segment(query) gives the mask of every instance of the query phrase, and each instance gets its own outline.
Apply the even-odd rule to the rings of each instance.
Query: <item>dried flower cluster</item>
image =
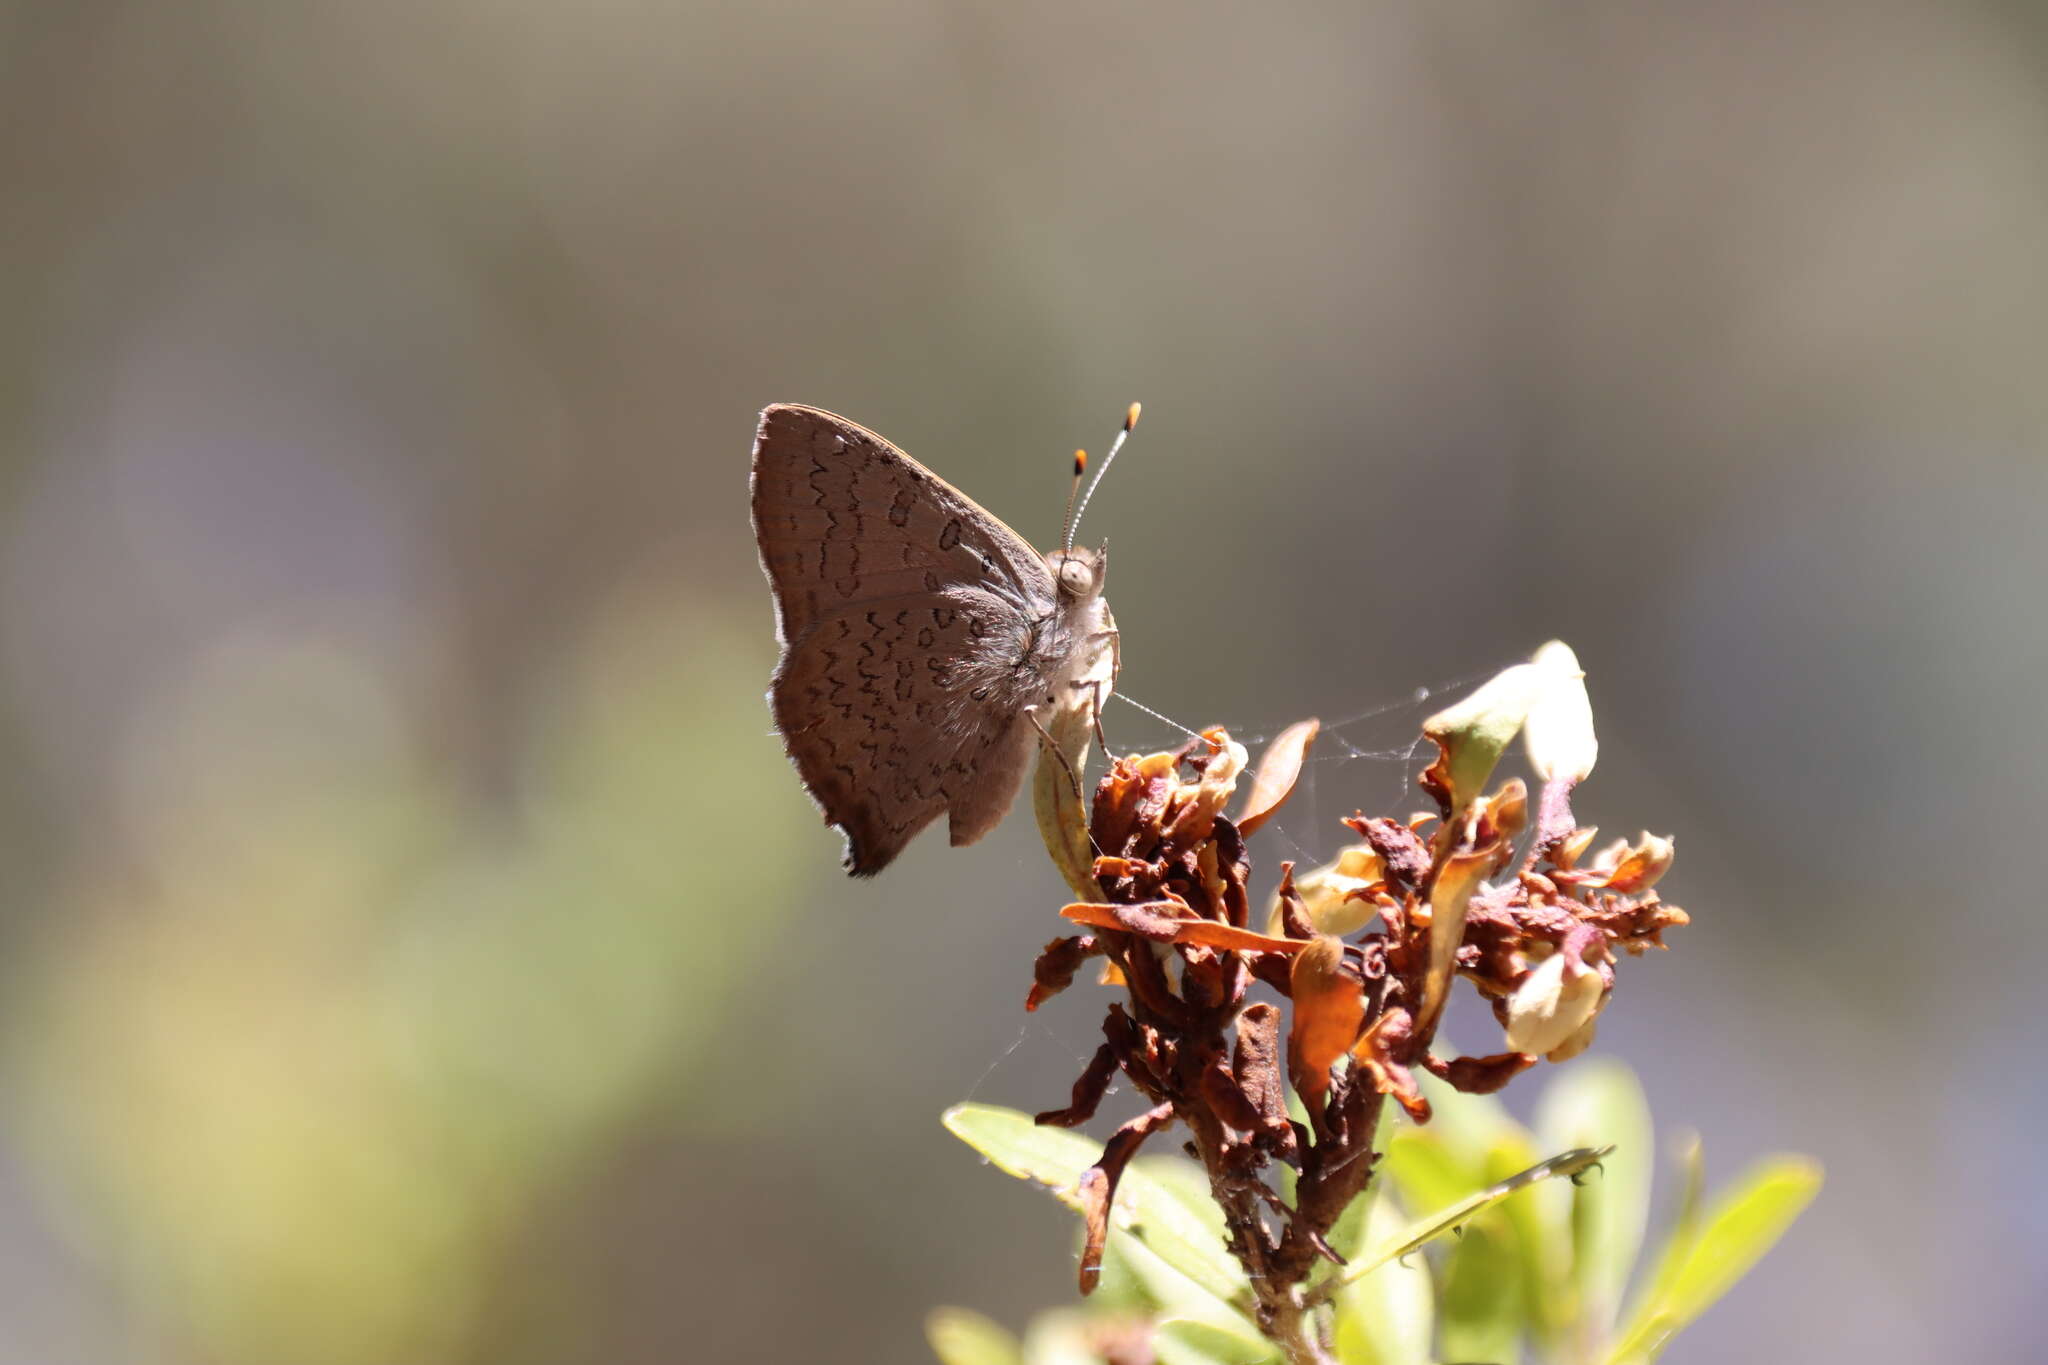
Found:
[[[1431,1115],[1415,1079],[1418,1067],[1467,1092],[1494,1092],[1542,1057],[1561,1062],[1586,1048],[1613,987],[1617,953],[1639,954],[1687,917],[1653,890],[1673,858],[1668,838],[1616,842],[1589,856],[1596,832],[1573,821],[1569,797],[1592,767],[1596,749],[1582,678],[1568,648],[1554,643],[1422,727],[1440,753],[1420,779],[1436,810],[1407,820],[1353,816],[1344,822],[1359,840],[1329,865],[1296,878],[1287,864],[1255,930],[1245,840],[1289,795],[1316,731],[1313,721],[1292,728],[1269,746],[1237,818],[1226,816],[1247,752],[1219,728],[1175,752],[1116,759],[1098,784],[1084,825],[1065,832],[1094,850],[1084,899],[1061,912],[1088,932],[1052,942],[1039,958],[1027,1009],[1065,988],[1091,957],[1128,996],[1109,1007],[1100,1046],[1063,1109],[1038,1115],[1039,1123],[1072,1126],[1089,1119],[1118,1071],[1150,1102],[1148,1110],[1118,1129],[1081,1185],[1087,1228],[1080,1287],[1093,1289],[1118,1176],[1146,1139],[1179,1121],[1225,1215],[1231,1248],[1257,1292],[1261,1328],[1298,1360],[1322,1360],[1304,1287],[1318,1258],[1338,1259],[1325,1238],[1334,1221],[1371,1180],[1381,1097],[1391,1097],[1418,1123]],[[1505,1036],[1500,1053],[1443,1059],[1431,1047],[1453,979],[1464,976],[1489,1000]],[[1485,791],[1501,753],[1521,732],[1540,786],[1534,808],[1519,777]],[[1276,1160],[1297,1172],[1291,1206],[1266,1179]],[[1271,988],[1287,1005],[1249,998],[1254,980]],[[1308,1122],[1289,1115],[1290,1085]]]

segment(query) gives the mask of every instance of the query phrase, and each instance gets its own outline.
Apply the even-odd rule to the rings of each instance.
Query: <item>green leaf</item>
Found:
[[[1127,1168],[1125,1180],[1130,1181],[1134,1172],[1172,1201],[1186,1217],[1175,1220],[1171,1231],[1200,1242],[1203,1247],[1223,1247],[1227,1236],[1223,1213],[1211,1194],[1208,1177],[1201,1167],[1183,1157],[1161,1155],[1139,1157]],[[1227,1251],[1222,1255],[1234,1275],[1241,1274],[1234,1257],[1229,1257]],[[1161,1226],[1160,1234],[1169,1230]]]
[[[1181,1320],[1199,1324],[1217,1335],[1237,1341],[1239,1350],[1271,1351],[1271,1346],[1249,1317],[1171,1264],[1137,1237],[1121,1239],[1121,1255],[1133,1278],[1141,1285],[1146,1296],[1157,1305],[1157,1314],[1164,1320]]]
[[[925,1323],[927,1339],[942,1365],[1022,1365],[1023,1358],[1020,1344],[1012,1334],[989,1318],[967,1308],[943,1307],[930,1312]]]
[[[1680,1190],[1670,1230],[1658,1255],[1657,1265],[1647,1284],[1638,1290],[1635,1317],[1640,1317],[1645,1303],[1666,1299],[1698,1236],[1703,1198],[1704,1168],[1702,1145],[1697,1134],[1689,1132],[1680,1141],[1674,1158],[1679,1170]]]
[[[1818,1164],[1804,1157],[1778,1156],[1757,1163],[1709,1208],[1683,1256],[1655,1296],[1644,1301],[1609,1361],[1618,1362],[1636,1354],[1654,1359],[1673,1336],[1710,1308],[1770,1249],[1817,1194],[1823,1178]]]
[[[1511,1235],[1497,1217],[1471,1223],[1446,1258],[1439,1307],[1439,1336],[1444,1359],[1462,1361],[1485,1361],[1492,1365],[1510,1365],[1519,1360],[1522,1317],[1522,1265]]]
[[[1355,1259],[1366,1244],[1374,1224],[1374,1209],[1380,1203],[1385,1181],[1374,1180],[1353,1200],[1332,1224],[1324,1239],[1347,1263]]]
[[[1204,1190],[1197,1196],[1182,1179],[1177,1189],[1161,1180],[1157,1163],[1140,1160],[1127,1169],[1120,1184],[1112,1223],[1132,1234],[1156,1255],[1226,1304],[1249,1302],[1252,1293],[1241,1266],[1228,1250],[1224,1238],[1222,1213],[1206,1195],[1206,1177],[1200,1177]],[[1182,1173],[1194,1171],[1182,1162]]]
[[[1429,1271],[1422,1263],[1394,1260],[1343,1286],[1336,1294],[1334,1343],[1340,1365],[1426,1365],[1431,1360],[1436,1295]],[[1379,1244],[1397,1237],[1407,1222],[1396,1206],[1387,1198],[1362,1197],[1351,1206],[1362,1211],[1355,1241]]]
[[[1123,1174],[1111,1215],[1111,1227],[1134,1236],[1162,1260],[1227,1307],[1250,1298],[1250,1286],[1222,1240],[1220,1211],[1206,1200],[1187,1200],[1185,1177],[1166,1177],[1177,1181],[1180,1193],[1159,1177],[1154,1162],[1134,1162]],[[1036,1126],[1029,1115],[996,1106],[965,1104],[947,1110],[942,1119],[948,1129],[1007,1173],[1042,1185],[1072,1209],[1080,1210],[1075,1188],[1081,1174],[1100,1158],[1101,1145],[1070,1131]]]
[[[1508,1235],[1519,1266],[1517,1281],[1522,1291],[1520,1309],[1522,1328],[1547,1346],[1558,1339],[1570,1309],[1570,1243],[1567,1235],[1572,1188],[1568,1181],[1545,1180],[1525,1190],[1520,1197],[1502,1201],[1491,1215]],[[1486,1158],[1488,1183],[1498,1183],[1535,1164],[1537,1148],[1520,1130],[1500,1136]]]
[[[1103,1246],[1100,1273],[1096,1288],[1087,1301],[1091,1310],[1098,1313],[1128,1312],[1134,1315],[1151,1316],[1160,1306],[1124,1255],[1124,1248],[1134,1244],[1129,1237],[1109,1237]],[[1074,1241],[1077,1262],[1084,1238],[1081,1229],[1077,1227]]]
[[[1498,1096],[1465,1094],[1426,1072],[1417,1075],[1423,1094],[1432,1107],[1432,1119],[1420,1128],[1405,1122],[1399,1131],[1424,1133],[1448,1145],[1473,1171],[1476,1185],[1487,1155],[1506,1137],[1512,1136],[1528,1142],[1528,1132],[1511,1116]],[[1448,1055],[1444,1048],[1437,1048],[1439,1055]]]
[[[1278,1349],[1262,1337],[1247,1339],[1234,1333],[1221,1331],[1205,1323],[1181,1319],[1169,1319],[1160,1324],[1153,1343],[1158,1365],[1265,1365],[1280,1360]]]
[[[1095,1346],[1097,1316],[1080,1309],[1062,1309],[1041,1313],[1034,1318],[1025,1335],[1023,1350],[1025,1365],[1102,1365],[1102,1356]]]
[[[1536,1108],[1536,1127],[1545,1148],[1610,1145],[1613,1153],[1569,1191],[1569,1236],[1560,1249],[1571,1276],[1573,1322],[1564,1329],[1581,1355],[1588,1355],[1611,1338],[1648,1223],[1655,1145],[1647,1102],[1632,1070],[1617,1062],[1590,1059],[1565,1070],[1545,1088]]]
[[[1379,1174],[1393,1184],[1406,1208],[1444,1208],[1486,1184],[1483,1165],[1476,1152],[1470,1159],[1426,1129],[1402,1126],[1389,1137]]]
[[[1386,1243],[1375,1243],[1375,1250],[1310,1295],[1311,1303],[1390,1262],[1410,1254],[1434,1239],[1467,1224],[1480,1213],[1511,1194],[1547,1178],[1575,1175],[1600,1161],[1607,1153],[1601,1149],[1581,1149],[1559,1154],[1462,1199],[1408,1225]]]
[[[963,1103],[946,1110],[941,1119],[949,1131],[1009,1175],[1042,1185],[1070,1209],[1081,1211],[1076,1189],[1079,1176],[1100,1158],[1102,1145],[1069,1130],[1037,1126],[1027,1114],[997,1106]]]
[[[1442,754],[1432,769],[1449,791],[1454,817],[1470,805],[1488,779],[1502,753],[1521,728],[1532,704],[1555,682],[1552,670],[1544,665],[1521,664],[1502,671],[1462,701],[1423,720],[1422,733],[1440,746]]]

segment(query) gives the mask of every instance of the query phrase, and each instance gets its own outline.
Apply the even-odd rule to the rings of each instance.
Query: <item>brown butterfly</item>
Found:
[[[889,442],[844,418],[810,407],[774,404],[763,411],[752,455],[752,514],[760,558],[774,594],[781,654],[768,699],[786,750],[808,791],[846,838],[845,865],[854,876],[874,875],[943,811],[953,846],[972,844],[999,823],[1015,797],[1047,718],[1085,687],[1098,707],[1108,685],[1081,677],[1115,631],[1103,593],[1107,550],[1072,549],[1070,531],[1061,549],[1041,555],[1005,524]]]

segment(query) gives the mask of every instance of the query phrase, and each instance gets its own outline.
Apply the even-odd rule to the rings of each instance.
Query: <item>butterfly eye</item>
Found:
[[[1059,572],[1060,586],[1070,595],[1083,596],[1091,592],[1093,585],[1093,576],[1086,563],[1074,558],[1066,558],[1062,563]]]

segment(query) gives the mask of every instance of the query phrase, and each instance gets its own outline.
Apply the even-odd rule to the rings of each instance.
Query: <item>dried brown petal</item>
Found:
[[[1425,1038],[1430,1036],[1446,1000],[1462,936],[1468,902],[1495,861],[1495,848],[1485,848],[1452,855],[1439,871],[1430,893],[1429,961],[1417,1031]]]
[[[1186,904],[1172,900],[1161,900],[1135,904],[1112,904],[1092,903],[1067,905],[1061,912],[1062,917],[1098,928],[1118,930],[1158,942],[1172,941],[1180,921],[1177,912],[1185,912]]]
[[[1092,1293],[1100,1281],[1102,1257],[1107,1238],[1109,1213],[1114,1194],[1114,1185],[1108,1173],[1099,1167],[1090,1167],[1082,1173],[1077,1184],[1077,1193],[1084,1223],[1084,1243],[1079,1264],[1078,1290],[1084,1296]]]
[[[1427,1123],[1432,1111],[1412,1072],[1401,1059],[1412,1044],[1414,1023],[1406,1010],[1394,1006],[1374,1021],[1352,1050],[1353,1057],[1363,1066],[1379,1092],[1396,1099],[1413,1122]]]
[[[1117,1068],[1117,1057],[1112,1047],[1106,1043],[1099,1046],[1088,1066],[1072,1086],[1069,1105],[1064,1109],[1040,1112],[1033,1121],[1040,1126],[1076,1127],[1093,1117]]]
[[[1027,997],[1025,1008],[1029,1013],[1068,987],[1083,960],[1101,951],[1098,940],[1092,935],[1062,937],[1048,944],[1034,964],[1034,984]]]
[[[1305,940],[1313,936],[1315,931],[1307,915],[1295,884],[1292,862],[1283,862],[1267,930],[1269,934]]]
[[[1363,982],[1345,968],[1343,941],[1325,934],[1310,942],[1296,955],[1290,975],[1293,1017],[1289,1040],[1289,1069],[1295,1088],[1313,1105],[1318,1104],[1330,1085],[1329,1068],[1349,1051],[1363,1027],[1366,1007]]]
[[[1291,1156],[1297,1146],[1294,1129],[1288,1115],[1285,1090],[1280,1070],[1280,1010],[1270,1003],[1260,1002],[1248,1006],[1238,1015],[1232,1069],[1239,1091],[1257,1113],[1256,1133],[1268,1150]]]
[[[1301,941],[1264,935],[1213,920],[1197,918],[1178,918],[1192,913],[1184,901],[1168,900],[1136,905],[1108,904],[1076,904],[1063,907],[1060,915],[1078,923],[1132,933],[1151,941],[1206,947],[1237,952],[1294,954],[1304,946]]]
[[[1398,889],[1411,890],[1419,887],[1427,880],[1432,863],[1426,843],[1414,830],[1394,820],[1383,818],[1365,819],[1354,815],[1343,822],[1360,835],[1380,858],[1387,880]]]
[[[1319,731],[1319,720],[1312,718],[1290,725],[1271,741],[1263,753],[1237,825],[1243,834],[1250,836],[1290,797],[1297,783],[1309,748]]]
[[[1460,1057],[1443,1063],[1434,1058],[1428,1059],[1428,1069],[1464,1094],[1492,1094],[1505,1087],[1514,1077],[1534,1064],[1535,1058],[1517,1051],[1482,1057]]]
[[[1262,1120],[1259,1111],[1242,1089],[1230,1067],[1227,1059],[1217,1054],[1201,1069],[1198,1084],[1202,1096],[1212,1111],[1230,1127],[1243,1132],[1256,1132]]]
[[[1247,888],[1251,869],[1242,834],[1230,821],[1218,822],[1216,846],[1216,869],[1222,885],[1222,896],[1226,922],[1240,928],[1248,928],[1249,900]]]
[[[1527,816],[1527,787],[1519,777],[1506,783],[1486,801],[1482,817],[1484,827],[1477,841],[1512,843],[1525,827]]]
[[[1147,1137],[1173,1120],[1173,1105],[1162,1104],[1121,1126],[1106,1143],[1099,1161],[1082,1174],[1077,1186],[1086,1230],[1079,1272],[1079,1291],[1084,1295],[1091,1293],[1099,1282],[1102,1254],[1107,1235],[1109,1213],[1122,1172]]]

